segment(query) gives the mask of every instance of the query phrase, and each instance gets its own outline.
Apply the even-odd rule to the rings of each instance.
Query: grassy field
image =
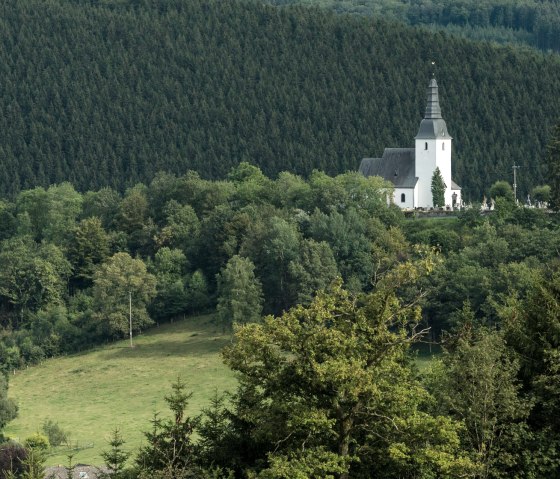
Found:
[[[5,434],[22,441],[33,433],[41,430],[41,426],[47,417],[55,421],[64,429],[70,432],[71,441],[80,445],[94,445],[75,453],[73,463],[101,464],[100,451],[107,448],[107,439],[114,428],[119,427],[126,441],[126,447],[131,450],[137,449],[143,440],[142,431],[149,430],[153,413],[158,410],[164,415],[169,414],[163,398],[169,391],[171,383],[180,375],[193,393],[188,412],[195,415],[208,405],[214,391],[233,390],[235,386],[234,376],[221,361],[220,351],[231,338],[214,325],[208,315],[161,326],[135,339],[132,350],[127,341],[118,342],[81,354],[49,360],[40,365],[18,372],[10,378],[10,397],[15,399],[19,407],[19,417],[6,428]],[[47,465],[66,464],[68,451],[62,450],[48,457]]]
[[[108,449],[107,440],[116,426],[120,429],[126,441],[126,448],[135,451],[143,441],[142,431],[149,430],[151,418],[156,411],[169,415],[163,397],[170,392],[170,386],[179,374],[193,393],[187,413],[195,415],[209,405],[209,399],[215,391],[234,390],[236,382],[232,372],[222,363],[220,351],[230,340],[230,336],[222,334],[220,329],[213,324],[210,316],[201,316],[161,326],[134,339],[134,348],[130,349],[128,341],[121,341],[80,354],[48,360],[37,366],[21,371],[10,377],[10,397],[15,399],[19,407],[19,417],[7,426],[5,433],[20,442],[35,432],[41,432],[41,427],[46,417],[55,421],[65,430],[70,432],[71,442],[87,448],[76,451],[60,448],[48,457],[47,465],[67,464],[67,455],[72,452],[74,463],[101,464],[100,451]],[[434,353],[425,345],[420,345],[415,351],[415,362],[420,372],[427,368]]]

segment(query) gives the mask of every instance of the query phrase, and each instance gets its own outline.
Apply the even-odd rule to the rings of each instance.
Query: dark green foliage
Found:
[[[258,321],[261,317],[263,297],[261,283],[255,276],[254,271],[255,268],[250,259],[241,257],[236,255],[231,258],[225,267],[219,274],[217,278],[217,288],[218,300],[216,309],[218,320],[224,329],[232,327],[235,322],[240,324]]]
[[[493,199],[497,200],[499,198],[504,198],[505,200],[513,202],[514,200],[514,195],[513,190],[510,184],[506,181],[501,180],[496,182],[491,186],[490,191],[490,195]]]
[[[520,453],[527,445],[530,434],[525,421],[528,417],[532,402],[522,395],[518,378],[519,362],[515,355],[507,346],[502,333],[494,331],[478,330],[473,327],[471,311],[463,309],[461,329],[458,334],[458,340],[452,343],[443,356],[441,363],[433,363],[430,388],[436,399],[436,408],[441,414],[448,415],[464,421],[465,429],[462,440],[465,449],[469,451],[473,460],[480,465],[480,478],[510,477],[523,466],[524,456]]]
[[[70,275],[70,265],[59,248],[52,244],[46,243],[38,244],[32,241],[27,237],[16,237],[4,241],[0,246],[0,296],[16,313],[13,318],[16,326],[23,321],[26,313],[30,311],[36,311],[50,303],[56,304],[62,301],[65,291],[65,282]]]
[[[534,46],[543,50],[560,50],[560,31],[559,27],[560,11],[556,2],[552,1],[525,0],[521,1],[501,0],[441,0],[437,1],[421,0],[413,2],[397,2],[389,0],[365,0],[357,4],[349,0],[315,0],[311,3],[300,0],[269,0],[271,4],[280,5],[301,4],[306,5],[310,3],[334,10],[339,13],[349,13],[395,19],[419,26],[428,26],[434,30],[443,30],[449,33],[477,40],[491,41],[499,43],[509,43]]]
[[[332,249],[332,253],[337,260],[338,268],[343,278],[356,290],[360,290],[370,283],[373,272],[373,264],[371,260],[371,242],[368,236],[368,226],[365,216],[352,207],[342,213],[331,211],[328,215],[316,210],[310,218],[310,234],[317,241],[326,241]]]
[[[547,146],[547,171],[551,189],[550,192],[550,199],[551,205],[556,211],[560,210],[560,125],[557,125],[553,130],[551,137]]]
[[[80,191],[109,187],[123,191],[141,181],[148,184],[159,170],[182,175],[189,168],[208,178],[222,178],[243,160],[257,166],[270,177],[284,170],[307,176],[316,168],[331,174],[357,170],[361,157],[380,155],[384,147],[411,146],[424,108],[426,84],[431,73],[429,60],[437,60],[443,112],[455,141],[454,179],[463,187],[464,199],[478,199],[491,183],[510,174],[512,162],[523,165],[528,157],[537,164],[520,178],[520,192],[524,195],[544,178],[541,162],[548,133],[560,108],[560,60],[554,56],[472,43],[369,18],[334,15],[314,9],[280,9],[253,2],[192,0],[146,1],[101,2],[61,0],[17,0],[5,5],[1,35],[2,91],[0,95],[0,162],[4,173],[0,179],[0,193],[14,195],[22,189],[69,181]],[[225,192],[214,185],[214,192],[191,192],[201,203],[232,194],[240,204],[252,193],[267,198],[267,182],[239,171],[236,186]],[[135,232],[130,247],[151,249],[150,225],[143,222],[145,209],[137,208],[140,218],[130,218],[126,206],[122,208],[122,227]],[[168,199],[181,200],[177,184],[160,176],[153,189],[153,212],[160,211]],[[109,228],[102,213],[115,207],[110,189],[97,198],[85,199],[89,209]],[[417,5],[414,23],[457,22],[426,10],[441,11],[442,5]],[[554,20],[539,10],[538,23],[547,26],[538,37],[555,38]],[[451,10],[481,12],[472,1]],[[514,14],[507,9],[496,12],[496,19]],[[31,218],[34,233],[42,234],[41,225]],[[476,58],[476,67],[465,63],[465,58]],[[212,279],[219,269],[204,272]],[[141,206],[135,197],[128,202]],[[196,213],[202,212],[193,200]]]
[[[189,307],[186,288],[186,279],[187,260],[184,254],[181,250],[163,247],[156,252],[151,269],[156,278],[157,284],[157,294],[150,306],[151,315],[158,320],[172,318],[186,311]]]
[[[25,472],[25,467],[24,463],[28,456],[27,450],[22,446],[15,442],[7,442],[0,445],[0,479],[9,479],[10,475],[8,474],[13,473],[17,477]]]
[[[436,168],[432,176],[431,183],[432,202],[434,207],[441,207],[445,206],[445,191],[447,187],[444,181],[439,167]]]
[[[109,472],[99,472],[97,476],[101,479],[124,479],[129,476],[125,470],[127,461],[131,454],[130,452],[124,450],[123,446],[125,442],[118,428],[115,428],[109,441],[110,449],[102,452],[101,455],[105,465]]]
[[[469,301],[477,319],[492,325],[499,320],[496,308],[512,290],[524,294],[543,265],[553,260],[560,245],[557,228],[552,221],[553,216],[540,210],[514,207],[512,201],[504,200],[509,207],[501,218],[499,210],[483,217],[477,208],[462,212],[458,221],[436,219],[432,220],[416,220],[406,223],[404,229],[410,242],[436,246],[444,255],[444,262],[438,266],[426,285],[428,292],[427,300],[423,306],[426,319],[436,331],[443,329],[447,330],[455,324],[455,316],[462,308],[465,300]]]
[[[536,186],[532,189],[531,194],[531,198],[533,203],[546,203],[550,202],[551,196],[551,187],[548,185],[543,185],[541,186]]]
[[[8,398],[8,381],[6,377],[3,373],[0,373],[0,438],[3,438],[2,431],[7,424],[16,417],[18,412],[18,408],[16,404],[13,399]]]
[[[79,284],[90,286],[91,284],[96,267],[108,257],[109,253],[109,237],[102,227],[101,220],[97,217],[90,217],[81,221],[73,230],[73,234],[69,240],[68,256],[73,268],[73,276]]]
[[[247,248],[248,252],[257,267],[257,271],[262,283],[264,295],[268,298],[271,310],[277,313],[290,308],[295,302],[295,293],[290,280],[290,263],[298,258],[301,234],[295,224],[282,218],[275,216],[266,220],[259,226],[262,228],[254,238],[248,238],[252,243],[252,251]]]
[[[485,221],[479,209],[475,207],[476,208],[464,209],[459,213],[458,218],[462,225],[467,227],[472,228],[479,226]]]
[[[201,439],[197,443],[199,450],[199,456],[202,463],[209,465],[227,465],[231,467],[239,466],[234,459],[239,451],[234,451],[235,440],[232,440],[234,432],[232,421],[232,417],[226,407],[226,397],[218,395],[217,390],[215,394],[211,399],[209,407],[203,409],[200,422],[197,428],[197,433]]]
[[[300,246],[300,258],[295,260],[290,263],[290,275],[296,285],[297,293],[297,303],[304,304],[310,303],[313,297],[316,292],[324,289],[332,283],[339,275],[337,266],[332,249],[327,242],[317,242],[312,239],[304,239]]]
[[[500,309],[500,315],[504,323],[508,343],[519,355],[521,368],[520,375],[525,390],[531,392],[536,405],[531,412],[528,422],[535,434],[533,466],[544,477],[555,474],[560,466],[560,393],[559,370],[560,326],[560,274],[557,261],[541,275],[532,278],[529,288],[522,294],[512,293],[506,303]]]
[[[209,306],[211,299],[209,293],[208,283],[204,274],[201,270],[195,270],[186,283],[186,293],[187,311],[191,313],[203,311]]]
[[[173,415],[171,419],[162,419],[156,414],[152,422],[152,431],[145,433],[147,445],[142,447],[136,459],[137,467],[145,474],[151,474],[150,478],[159,473],[173,473],[170,477],[196,477],[193,472],[196,468],[195,463],[196,458],[192,435],[197,422],[196,420],[185,415],[185,409],[192,394],[186,392],[186,385],[179,377],[172,387],[172,393],[164,398]]]

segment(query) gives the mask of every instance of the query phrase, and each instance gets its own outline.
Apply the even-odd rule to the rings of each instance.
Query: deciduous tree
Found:
[[[440,362],[435,361],[432,370],[431,388],[440,414],[449,415],[465,423],[465,433],[462,437],[466,450],[470,451],[473,461],[478,464],[477,477],[483,479],[510,476],[523,467],[523,449],[527,446],[528,428],[526,422],[531,406],[530,401],[522,395],[521,386],[517,378],[520,363],[507,347],[502,333],[497,331],[473,330],[474,324],[466,321],[460,331],[460,337],[445,354]],[[467,308],[464,312],[467,318],[473,318]]]
[[[73,275],[80,285],[90,285],[96,268],[101,263],[106,259],[109,253],[109,237],[102,227],[101,220],[96,217],[90,217],[81,221],[77,226],[73,228],[73,234],[69,242],[69,246],[68,257],[73,267]]]
[[[233,344],[224,351],[225,362],[240,375],[240,387],[233,412],[236,424],[243,424],[245,437],[259,445],[258,452],[266,464],[259,473],[261,478],[306,477],[348,477],[351,470],[359,477],[366,471],[370,476],[389,471],[399,477],[413,477],[413,471],[423,470],[427,474],[451,478],[472,468],[470,461],[461,455],[458,446],[459,425],[444,418],[434,418],[421,411],[420,405],[426,398],[426,393],[413,377],[406,360],[407,346],[418,338],[420,333],[414,326],[420,319],[420,311],[415,301],[404,304],[395,293],[399,287],[412,284],[433,267],[432,259],[425,259],[420,263],[402,265],[386,275],[371,294],[361,299],[354,297],[337,284],[328,291],[319,293],[308,307],[298,306],[278,318],[266,317],[262,323],[242,325],[237,328]]]
[[[235,323],[245,323],[258,321],[261,317],[263,297],[261,283],[255,276],[254,271],[255,267],[250,259],[236,255],[231,258],[219,274],[217,278],[218,293],[217,316],[223,328],[229,328]]]
[[[96,310],[95,317],[103,326],[110,335],[117,336],[126,336],[129,330],[129,299],[131,295],[132,305],[133,331],[140,331],[153,322],[146,311],[147,305],[156,294],[156,278],[148,272],[145,263],[140,259],[135,259],[126,253],[116,253],[98,268],[94,276],[93,284],[94,306]]]

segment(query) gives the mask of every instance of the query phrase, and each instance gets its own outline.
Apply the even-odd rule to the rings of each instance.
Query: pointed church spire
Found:
[[[432,78],[428,86],[427,100],[427,104],[424,117],[420,124],[420,127],[416,139],[426,139],[447,138],[451,138],[447,130],[446,124],[442,117],[439,101],[438,85],[434,77]]]
[[[429,84],[428,89],[428,94],[427,105],[424,118],[429,119],[442,119],[441,112],[439,101],[438,86],[435,78],[432,78]]]

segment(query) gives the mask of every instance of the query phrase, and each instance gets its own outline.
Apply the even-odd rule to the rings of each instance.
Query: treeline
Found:
[[[560,62],[557,57],[473,43],[377,20],[336,15],[314,9],[295,8],[281,9],[247,2],[188,1],[136,1],[108,2],[21,0],[3,3],[0,58],[2,85],[0,92],[0,192],[13,198],[20,190],[70,181],[79,192],[110,187],[122,192],[138,182],[149,183],[158,170],[179,174],[191,168],[207,179],[224,179],[230,169],[244,160],[256,164],[271,178],[283,170],[306,176],[316,168],[332,174],[356,170],[362,157],[379,156],[385,147],[411,146],[425,107],[425,88],[432,72],[430,61],[436,59],[443,112],[455,141],[454,179],[463,187],[463,197],[478,201],[494,180],[510,178],[512,164],[527,166],[518,177],[519,193],[526,193],[546,176],[541,162],[551,126],[556,123],[560,104]]]
[[[0,362],[5,370],[127,335],[130,303],[135,334],[154,323],[185,314],[210,311],[225,330],[236,325],[233,343],[223,352],[226,363],[239,374],[239,388],[227,398],[216,397],[199,419],[185,416],[189,386],[178,381],[167,398],[172,418],[155,416],[145,444],[130,463],[117,431],[104,458],[110,469],[107,478],[230,478],[251,476],[262,479],[295,477],[386,478],[448,478],[553,477],[560,464],[558,357],[560,228],[557,214],[516,206],[508,184],[493,186],[496,209],[485,218],[477,208],[464,211],[457,220],[405,220],[398,207],[386,204],[387,183],[352,172],[332,177],[315,170],[307,180],[284,171],[274,181],[246,162],[230,171],[226,180],[203,180],[193,171],[179,177],[162,172],[149,185],[137,184],[122,195],[109,187],[81,194],[68,183],[23,191],[12,201],[5,200],[0,207]],[[29,443],[25,449],[11,444],[0,447],[0,460],[28,479],[31,466],[41,471],[40,445]],[[428,374],[420,375],[413,364],[413,344],[434,338],[443,344],[444,352]],[[0,428],[15,415],[14,403],[6,400],[6,384],[0,383]]]
[[[560,276],[558,218],[541,210],[516,207],[511,190],[495,187],[496,208],[491,216],[483,218],[477,209],[465,210],[457,220],[409,220],[389,230],[391,248],[372,245],[369,261],[374,261],[369,285],[353,294],[337,279],[312,298],[280,315],[237,324],[232,344],[223,351],[226,364],[239,374],[239,388],[229,396],[215,398],[199,418],[184,417],[188,386],[178,381],[166,398],[173,415],[165,421],[154,417],[153,429],[145,433],[148,443],[127,466],[120,460],[115,478],[172,477],[221,478],[251,477],[266,479],[337,477],[341,479],[463,477],[478,479],[553,477],[560,467],[559,376]],[[412,345],[428,339],[428,325],[447,329],[439,338],[443,351],[422,374],[416,370]],[[113,441],[104,458],[117,458],[124,446]],[[337,228],[339,237],[351,238]]]
[[[368,289],[375,264],[371,255],[383,264],[396,261],[402,240],[400,233],[393,239],[392,229],[403,217],[398,207],[388,207],[380,190],[387,186],[379,179],[367,179],[355,172],[333,177],[315,171],[307,181],[290,173],[281,173],[275,182],[264,176],[259,169],[242,162],[224,181],[205,181],[192,171],[181,177],[161,173],[147,186],[140,183],[122,195],[109,188],[80,194],[69,183],[22,191],[13,202],[3,201],[0,206],[0,321],[3,333],[0,342],[0,365],[6,371],[53,356],[82,349],[96,343],[128,335],[129,304],[131,300],[134,331],[138,332],[153,324],[181,315],[214,310],[216,303],[223,328],[230,328],[233,321],[246,321],[260,317],[261,311],[278,314],[296,304],[309,302],[315,293],[341,274],[352,290]]]
[[[530,278],[556,257],[560,244],[557,221],[539,209],[515,208],[511,188],[504,183],[507,199],[496,192],[496,209],[489,219],[481,217],[476,207],[461,214],[461,219],[448,222],[405,221],[399,207],[386,204],[384,190],[389,187],[380,178],[365,178],[356,172],[331,177],[315,170],[307,180],[284,171],[273,181],[255,167],[244,162],[229,172],[227,180],[205,180],[192,171],[180,177],[162,172],[148,185],[139,183],[122,194],[109,188],[79,194],[70,183],[21,191],[14,200],[0,202],[0,323],[4,332],[0,341],[0,362],[6,371],[56,355],[77,351],[95,343],[125,336],[128,332],[128,307],[132,300],[135,332],[175,316],[216,310],[218,320],[226,330],[235,322],[255,321],[263,314],[279,314],[298,304],[308,304],[317,292],[340,276],[352,293],[365,292],[392,266],[413,256],[415,245],[422,244],[439,249],[445,259],[429,277],[418,280],[425,288],[424,320],[437,335],[453,328],[466,300],[475,317],[498,323],[497,302],[511,291],[525,292]]]
[[[347,0],[338,1],[322,0],[269,0],[273,5],[315,5],[330,9],[339,13],[370,15],[403,21],[411,25],[419,25],[433,27],[476,40],[489,40],[501,43],[511,43],[535,47],[545,51],[550,50],[558,52],[560,47],[560,7],[556,1],[515,0],[494,0],[476,1],[472,0],[402,1],[385,0],[380,2],[367,0],[358,3]]]

